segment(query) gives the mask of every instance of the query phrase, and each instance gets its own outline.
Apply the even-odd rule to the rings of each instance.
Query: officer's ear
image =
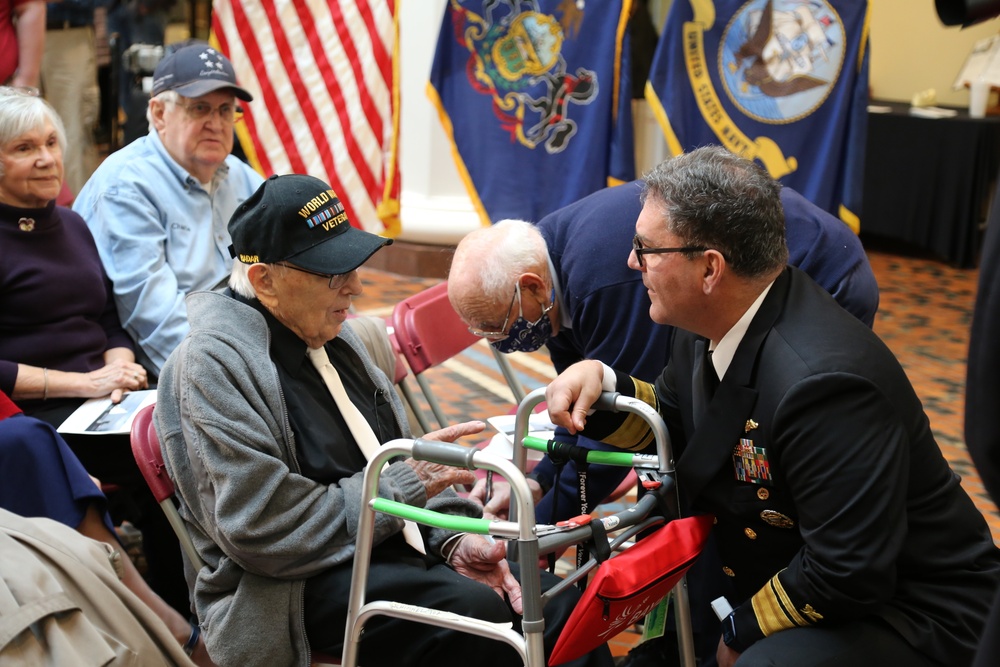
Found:
[[[709,293],[714,290],[725,273],[729,269],[726,260],[722,253],[714,249],[709,249],[704,251],[702,258],[704,265],[703,283],[705,292]]]

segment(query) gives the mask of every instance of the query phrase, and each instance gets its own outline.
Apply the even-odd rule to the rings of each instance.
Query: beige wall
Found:
[[[952,91],[952,84],[974,42],[1000,32],[1000,20],[996,19],[965,29],[944,26],[938,19],[933,0],[871,0],[871,41],[870,84],[875,98],[909,102],[914,93],[931,88],[936,89],[938,104],[964,106],[968,104],[968,90]]]

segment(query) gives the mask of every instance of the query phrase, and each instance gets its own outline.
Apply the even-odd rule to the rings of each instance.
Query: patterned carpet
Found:
[[[925,407],[942,451],[989,522],[995,539],[1000,545],[1000,514],[985,492],[964,446],[963,431],[964,398],[967,346],[978,271],[956,269],[933,259],[897,255],[869,248],[868,254],[880,286],[881,302],[874,329],[901,361]],[[514,401],[486,345],[481,341],[440,367],[428,370],[425,375],[448,417],[456,421],[485,418],[506,413]],[[432,279],[411,278],[369,269],[361,269],[366,292],[356,301],[357,312],[389,318],[393,304],[439,281]],[[529,354],[518,353],[509,357],[524,386],[529,390],[542,386],[555,375],[544,350]],[[639,639],[637,634],[628,631],[611,644],[615,655],[623,654]],[[411,377],[408,384],[419,393]]]

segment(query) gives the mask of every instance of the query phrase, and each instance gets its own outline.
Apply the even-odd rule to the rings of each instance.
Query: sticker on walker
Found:
[[[751,439],[741,438],[739,444],[733,449],[733,460],[736,480],[755,484],[770,485],[772,480],[766,450],[761,447],[755,447]]]
[[[642,642],[663,636],[665,631],[666,618],[669,610],[670,602],[673,596],[673,591],[670,591],[647,615],[643,623]]]

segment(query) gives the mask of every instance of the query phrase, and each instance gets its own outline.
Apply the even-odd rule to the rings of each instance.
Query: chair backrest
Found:
[[[166,470],[154,425],[153,414],[155,405],[150,405],[141,409],[134,418],[130,438],[133,455],[144,478],[176,534],[185,553],[197,571],[205,565],[194,546],[183,520],[173,502],[175,487]],[[313,651],[312,662],[313,667],[321,665],[340,665],[339,657]]]
[[[160,449],[153,419],[153,411],[156,405],[150,405],[141,409],[136,415],[132,425],[130,438],[133,454],[147,484],[158,503],[173,497],[175,490],[174,484],[167,474]]]
[[[469,332],[466,326],[449,302],[447,294],[447,282],[442,282],[405,299],[395,306],[392,315],[394,332],[402,352],[414,374],[419,374],[453,357],[478,341],[478,337]]]
[[[466,325],[452,307],[447,295],[447,282],[442,282],[407,298],[396,305],[392,314],[393,331],[401,353],[406,360],[441,427],[446,425],[446,420],[427,383],[420,377],[425,371],[450,359],[482,339],[469,332]],[[520,401],[525,395],[524,389],[505,356],[490,347],[495,359],[516,401]]]
[[[155,428],[153,417],[154,405],[150,405],[141,409],[134,418],[131,430],[130,439],[133,456],[149,488],[165,514],[182,547],[195,569],[200,569],[203,563],[191,540],[185,524],[173,502],[175,487],[167,473]]]

